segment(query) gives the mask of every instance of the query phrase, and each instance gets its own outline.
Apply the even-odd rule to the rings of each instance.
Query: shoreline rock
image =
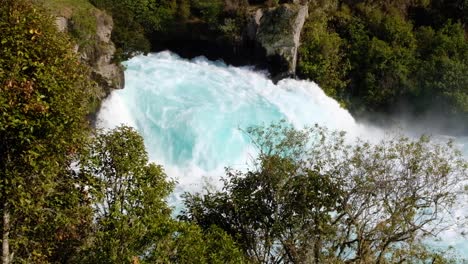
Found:
[[[124,69],[122,65],[113,61],[113,57],[115,53],[116,49],[114,44],[111,40],[111,35],[113,27],[113,21],[111,16],[98,9],[93,9],[93,15],[96,23],[95,34],[86,37],[88,40],[81,44],[76,44],[75,51],[80,54],[80,59],[92,69],[91,77],[98,85],[102,89],[99,93],[100,99],[104,99],[112,90],[124,88],[125,81],[124,78]],[[57,28],[62,32],[69,33],[74,30],[73,13],[71,9],[65,8],[56,17]]]

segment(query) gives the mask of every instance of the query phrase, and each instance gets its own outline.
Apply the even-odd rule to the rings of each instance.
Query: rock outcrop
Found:
[[[194,20],[178,26],[168,34],[153,35],[151,40],[154,51],[170,50],[186,58],[192,58],[198,56],[204,56],[212,60],[221,59],[232,65],[253,65],[261,69],[266,69],[270,72],[272,79],[276,81],[286,77],[290,77],[295,75],[298,48],[300,44],[300,36],[303,26],[308,15],[308,0],[295,0],[283,1],[275,7],[268,7],[263,0],[254,1],[240,0],[224,0],[224,12],[231,13],[241,13],[246,15],[246,23],[239,23],[239,35],[228,37],[224,36],[218,31],[213,31],[200,20]]]
[[[289,4],[283,4],[277,7],[265,9],[258,9],[252,15],[246,29],[246,33],[247,37],[255,42],[257,47],[263,51],[271,72],[274,79],[280,79],[289,76],[295,75],[296,64],[297,60],[297,52],[300,42],[300,35],[305,21],[308,15],[308,7],[307,3],[303,4],[299,3],[293,3]]]
[[[90,66],[92,70],[92,77],[102,90],[98,92],[101,98],[105,97],[114,89],[120,89],[124,87],[124,73],[122,65],[113,61],[113,57],[116,50],[114,43],[111,40],[111,34],[113,26],[113,18],[102,11],[97,9],[93,9],[92,14],[95,20],[95,28],[92,35],[85,35],[81,41],[76,41],[81,43],[77,43],[75,49],[80,55],[81,60]],[[56,15],[56,23],[59,30],[63,32],[71,32],[79,30],[75,28],[72,9],[64,8]]]

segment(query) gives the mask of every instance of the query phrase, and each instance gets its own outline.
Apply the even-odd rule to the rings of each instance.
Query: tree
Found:
[[[174,222],[173,232],[158,244],[158,246],[147,259],[148,263],[201,263],[222,264],[226,263],[233,264],[238,264],[247,263],[244,256],[238,246],[231,237],[223,230],[215,226],[210,227],[204,231],[198,226],[192,223],[182,222]]]
[[[460,119],[467,119],[466,73],[467,61],[466,51],[467,41],[466,13],[468,4],[467,0],[424,0],[412,1],[402,0],[380,1],[355,1],[341,0],[339,1],[310,1],[312,15],[308,18],[301,34],[301,46],[298,52],[298,73],[301,78],[308,78],[317,82],[327,94],[344,103],[353,113],[368,116],[368,111],[386,114],[400,114],[398,106],[402,106],[417,117],[424,115],[437,115],[449,121],[444,126],[450,127],[450,131],[465,129],[458,124]]]
[[[2,263],[19,262],[44,262],[56,255],[58,244],[63,243],[70,245],[79,244],[83,234],[75,231],[86,229],[81,226],[86,223],[89,211],[80,191],[84,183],[79,179],[74,177],[70,165],[77,151],[83,143],[89,131],[86,118],[89,101],[93,96],[92,91],[93,85],[89,79],[88,69],[80,63],[68,38],[58,32],[52,19],[42,14],[40,9],[33,6],[29,1],[1,0],[0,21],[1,42],[0,47],[0,125],[0,209],[3,217],[2,228]]]
[[[418,105],[424,105],[425,109],[431,107],[436,110],[449,116],[454,116],[466,118],[468,114],[468,79],[465,73],[468,69],[468,43],[465,38],[465,33],[461,24],[446,23],[440,30],[435,31],[427,27],[420,27],[417,35],[420,48],[420,52],[419,56],[425,58],[420,64],[417,71],[419,89],[415,91],[421,100],[419,100]]]
[[[88,263],[130,263],[136,260],[147,263],[242,263],[243,256],[230,236],[223,231],[214,227],[204,231],[194,224],[176,221],[171,216],[172,211],[165,200],[172,191],[175,183],[167,179],[162,167],[149,162],[142,138],[133,128],[122,126],[107,132],[98,132],[87,152],[82,158],[80,168],[81,173],[98,180],[94,188],[90,189],[90,194],[96,197],[94,235],[90,240],[82,255],[78,255],[75,261],[80,263],[84,260]]]
[[[305,77],[317,82],[326,94],[335,98],[340,98],[344,94],[343,90],[347,84],[346,76],[349,70],[349,63],[344,59],[343,48],[344,42],[336,32],[329,32],[327,25],[328,19],[324,12],[319,12],[318,8],[313,11],[319,14],[313,14],[314,19],[309,19],[305,25],[304,32],[301,37],[301,45],[299,50],[298,73],[301,77]]]
[[[432,144],[426,136],[415,141],[402,137],[386,140],[374,145],[360,140],[351,145],[346,144],[345,133],[328,131],[317,126],[299,131],[283,123],[264,128],[258,127],[247,130],[260,154],[249,171],[241,172],[228,169],[222,191],[208,191],[204,194],[186,194],[185,203],[187,208],[182,217],[206,228],[216,225],[235,238],[245,252],[255,263],[393,263],[407,260],[420,261],[443,259],[439,254],[431,253],[419,242],[419,238],[436,234],[441,229],[444,211],[453,203],[455,196],[454,191],[459,180],[467,178],[467,163],[451,145]]]
[[[95,190],[96,199],[95,210],[96,227],[94,239],[90,246],[89,262],[96,263],[130,263],[134,257],[142,256],[153,247],[153,239],[157,237],[156,232],[166,223],[171,221],[170,215],[171,211],[164,199],[172,190],[174,183],[166,180],[166,176],[161,167],[152,163],[148,164],[148,159],[141,136],[130,127],[119,127],[107,133],[98,133],[92,143],[87,153],[81,160],[81,173],[95,178],[100,182]]]

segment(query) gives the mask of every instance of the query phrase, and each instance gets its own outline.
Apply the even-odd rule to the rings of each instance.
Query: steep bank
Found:
[[[111,40],[111,36],[114,24],[112,17],[103,11],[96,8],[86,1],[81,0],[77,1],[58,0],[56,1],[40,1],[56,18],[56,22],[58,29],[62,32],[69,34],[75,43],[75,51],[79,53],[81,61],[91,68],[91,77],[98,85],[98,89],[96,93],[98,100],[93,108],[98,109],[102,99],[109,95],[112,90],[117,89],[122,89],[124,86],[124,69],[122,65],[114,59],[116,48],[114,44]]]
[[[308,1],[290,1],[271,7],[264,5],[247,5],[239,2],[226,0],[224,6],[224,13],[236,13],[232,16],[242,17],[241,22],[236,21],[228,16],[222,21],[223,25],[217,29],[213,29],[203,20],[186,21],[174,26],[174,30],[169,30],[162,32],[157,32],[151,36],[153,51],[171,50],[187,58],[192,58],[198,56],[205,56],[211,60],[222,59],[231,65],[254,65],[262,69],[267,69],[271,74],[273,80],[279,80],[286,77],[296,76],[297,53],[300,43],[300,36],[303,26],[308,15]],[[233,29],[230,27],[238,27]]]

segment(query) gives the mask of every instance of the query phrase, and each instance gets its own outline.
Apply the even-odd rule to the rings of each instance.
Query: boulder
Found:
[[[91,48],[83,49],[82,53],[82,57],[91,67],[93,71],[93,75],[95,79],[107,94],[113,89],[122,89],[124,86],[124,73],[123,68],[119,63],[115,63],[113,59],[116,49],[114,44],[111,40],[111,34],[113,26],[113,21],[111,17],[102,11],[98,11],[95,13],[96,21],[96,40],[92,43]]]
[[[297,52],[300,42],[300,35],[305,21],[308,15],[308,6],[306,1],[304,4],[300,3],[290,3],[282,4],[277,7],[257,10],[253,15],[250,20],[247,27],[247,37],[254,40],[257,46],[264,54],[274,79],[280,79],[284,77],[295,75],[296,64],[297,60]]]

